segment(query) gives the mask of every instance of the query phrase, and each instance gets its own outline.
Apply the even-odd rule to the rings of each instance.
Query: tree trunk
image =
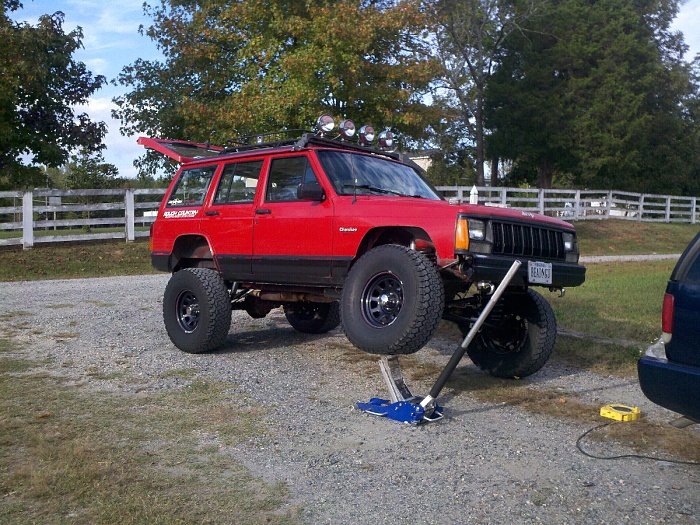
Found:
[[[538,189],[550,189],[552,185],[552,181],[555,170],[551,165],[549,161],[545,160],[538,168],[537,185]]]
[[[496,186],[498,181],[498,177],[499,169],[498,165],[499,163],[499,157],[494,157],[496,158],[492,159],[491,166],[491,186]]]

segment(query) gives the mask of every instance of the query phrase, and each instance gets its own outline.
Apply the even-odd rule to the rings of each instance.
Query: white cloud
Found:
[[[691,0],[680,6],[679,14],[673,24],[673,29],[683,31],[685,42],[691,47],[686,57],[687,60],[692,60],[696,54],[700,53],[700,0]]]
[[[120,176],[132,178],[137,175],[137,171],[132,162],[144,152],[143,148],[136,144],[137,137],[126,137],[121,135],[119,131],[120,121],[111,118],[111,110],[116,108],[110,98],[104,97],[100,98],[91,98],[87,104],[75,106],[76,112],[80,113],[84,112],[88,114],[93,121],[104,121],[109,129],[104,141],[106,148],[104,152],[105,161],[115,165],[119,170]]]

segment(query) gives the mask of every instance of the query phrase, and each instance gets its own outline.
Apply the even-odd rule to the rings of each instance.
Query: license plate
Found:
[[[539,284],[552,285],[552,264],[538,261],[528,261],[528,279],[531,284]]]

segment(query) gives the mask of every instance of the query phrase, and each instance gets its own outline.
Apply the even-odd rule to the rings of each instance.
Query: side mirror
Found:
[[[297,189],[297,199],[302,200],[312,201],[316,201],[320,202],[325,200],[325,194],[322,188],[318,182],[307,182],[299,185]]]

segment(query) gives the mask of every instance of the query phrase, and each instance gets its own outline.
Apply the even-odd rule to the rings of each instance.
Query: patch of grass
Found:
[[[57,309],[74,308],[75,306],[74,304],[66,303],[59,303],[55,304],[43,306],[46,308],[49,309]]]
[[[636,375],[636,362],[642,354],[642,348],[635,346],[628,346],[586,338],[581,339],[559,335],[555,349],[553,360],[581,370],[586,370],[597,374],[606,376],[611,375],[619,377],[631,377]]]
[[[254,478],[225,452],[225,445],[239,442],[261,431],[259,423],[260,408],[250,407],[243,409],[231,401],[226,384],[194,383],[186,390],[123,396],[86,393],[58,377],[31,371],[38,363],[0,356],[0,490],[3,495],[0,517],[1,523],[87,523],[182,524],[190,523],[293,524],[299,522],[294,511],[281,512],[289,493],[281,483],[268,484]]]
[[[682,253],[687,245],[698,232],[698,225],[671,223],[650,223],[610,219],[608,220],[595,220],[577,221],[573,223],[576,229],[582,255],[590,256],[597,255],[625,255]]]
[[[593,425],[608,421],[599,415],[600,406],[581,401],[575,394],[549,389],[533,388],[527,380],[521,381],[498,379],[477,371],[472,367],[459,367],[447,383],[447,388],[454,393],[468,393],[481,402],[513,406],[528,412]],[[666,424],[659,424],[642,418],[636,421],[610,425],[590,435],[590,439],[612,443],[619,443],[641,454],[700,462],[700,432],[692,428],[681,430]]]
[[[17,281],[47,279],[62,279],[124,275],[133,275],[155,273],[151,263],[147,239],[128,243],[123,241],[41,244],[28,251],[13,247],[3,247],[0,251],[0,281]]]
[[[648,261],[640,262],[594,264],[587,266],[587,275],[585,283],[579,287],[567,289],[565,297],[560,299],[550,294],[544,294],[554,310],[558,323],[561,328],[613,338],[649,343],[657,339],[660,333],[662,300],[668,279],[675,264],[673,261]]]

